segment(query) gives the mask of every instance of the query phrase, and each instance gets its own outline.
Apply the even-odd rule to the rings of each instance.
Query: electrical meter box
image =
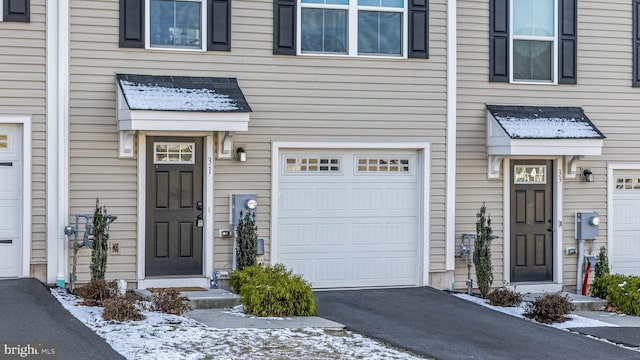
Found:
[[[245,216],[247,213],[256,214],[257,208],[257,194],[230,194],[230,224],[238,225],[240,218]]]
[[[599,224],[600,220],[597,212],[576,212],[576,238],[579,240],[587,240],[596,239],[598,235],[599,228]]]

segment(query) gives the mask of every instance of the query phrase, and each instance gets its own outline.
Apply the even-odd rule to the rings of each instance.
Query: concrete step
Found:
[[[230,308],[240,304],[240,296],[227,290],[219,289],[209,289],[205,291],[182,291],[180,295],[185,296],[189,299],[189,304],[192,309]],[[152,293],[146,289],[136,289],[135,292],[146,299],[150,299]]]
[[[601,299],[597,298],[570,293],[562,292],[561,295],[566,295],[569,299],[576,307],[576,311],[595,311],[600,309],[607,304],[606,300]],[[543,293],[528,293],[523,296],[523,301],[531,302],[532,301],[539,296],[543,295]]]

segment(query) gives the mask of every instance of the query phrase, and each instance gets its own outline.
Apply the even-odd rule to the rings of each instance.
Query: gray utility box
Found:
[[[251,213],[255,215],[257,210],[257,194],[230,194],[230,224],[237,226],[241,217],[240,213],[242,212],[242,217],[244,217],[247,213]]]
[[[589,240],[598,238],[599,224],[599,220],[598,213],[594,211],[595,212],[576,212],[576,238],[579,240]]]

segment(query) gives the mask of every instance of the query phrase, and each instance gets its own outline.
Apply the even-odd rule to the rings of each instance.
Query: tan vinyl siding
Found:
[[[304,56],[273,56],[272,33],[273,0],[232,2],[232,52],[190,52],[118,48],[118,0],[92,2],[71,0],[71,212],[86,212],[93,204],[98,193],[111,212],[120,216],[112,228],[112,239],[118,239],[127,250],[109,270],[109,277],[116,273],[131,281],[135,278],[137,173],[136,160],[117,159],[117,141],[115,73],[198,76],[236,77],[253,111],[247,132],[235,133],[234,144],[244,144],[248,154],[247,163],[225,160],[214,160],[214,229],[228,228],[228,197],[230,193],[258,193],[258,225],[260,237],[265,239],[267,253],[270,249],[271,141],[343,141],[347,142],[418,141],[431,143],[431,244],[431,270],[444,270],[444,225],[446,94],[446,17],[444,0],[430,2],[430,60]],[[214,242],[214,269],[231,268],[231,240],[215,237]]]
[[[458,2],[458,117],[456,229],[457,239],[462,232],[474,231],[475,213],[485,200],[492,216],[495,232],[501,237],[494,242],[493,254],[496,279],[494,286],[500,286],[504,269],[495,264],[502,259],[503,242],[501,226],[503,207],[503,180],[487,180],[486,128],[486,104],[570,106],[581,106],[592,121],[608,137],[604,141],[603,156],[587,156],[578,163],[579,167],[591,169],[595,175],[595,183],[584,183],[580,178],[563,180],[562,248],[577,245],[574,235],[574,212],[581,210],[595,210],[601,214],[600,236],[594,250],[606,243],[607,219],[606,167],[608,163],[637,162],[638,145],[636,140],[640,134],[640,127],[637,121],[639,88],[631,88],[632,70],[632,10],[630,2],[619,0],[605,2],[588,0],[578,2],[578,28],[578,85],[536,85],[497,83],[489,83],[489,0],[465,0]],[[563,284],[575,290],[577,256],[562,254]],[[466,263],[457,261],[456,285],[463,288],[466,277]]]
[[[32,228],[31,233],[31,264],[46,264],[46,192],[46,177],[45,173],[46,159],[45,149],[46,145],[45,98],[46,81],[45,66],[45,0],[31,0],[31,23],[9,22],[0,22],[0,115],[27,115],[31,117],[32,132],[31,137],[32,152],[31,163]]]

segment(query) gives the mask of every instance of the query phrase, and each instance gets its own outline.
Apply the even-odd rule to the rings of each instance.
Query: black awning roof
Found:
[[[236,78],[200,77],[139,75],[131,74],[116,74],[118,83],[130,110],[174,111],[197,112],[252,112],[239,86]]]
[[[487,109],[510,138],[515,139],[605,139],[604,135],[591,121],[586,115],[581,107],[532,106],[490,105],[486,105]]]

